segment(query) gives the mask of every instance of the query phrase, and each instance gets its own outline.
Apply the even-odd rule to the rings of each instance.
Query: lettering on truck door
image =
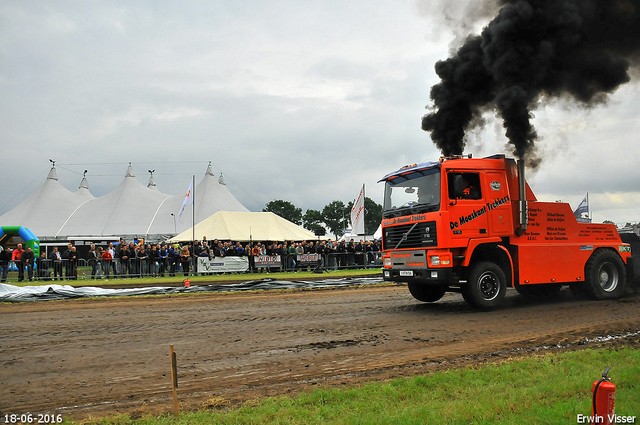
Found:
[[[486,185],[481,184],[480,173],[476,172],[466,172],[456,171],[448,173],[447,179],[449,200],[450,222],[450,229],[452,233],[452,238],[475,238],[488,236],[488,220],[487,207],[482,195],[488,191]]]
[[[513,225],[510,195],[508,189],[504,173],[498,172],[487,172],[485,175],[485,185],[487,188],[485,195],[487,210],[489,217],[489,225],[493,235],[508,235],[513,233]]]

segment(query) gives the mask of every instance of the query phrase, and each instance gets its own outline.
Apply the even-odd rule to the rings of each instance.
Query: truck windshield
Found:
[[[437,211],[440,209],[440,182],[441,178],[439,169],[432,169],[420,174],[415,174],[415,177],[407,179],[393,179],[385,183],[385,190],[383,210],[383,217],[388,218],[406,215]]]

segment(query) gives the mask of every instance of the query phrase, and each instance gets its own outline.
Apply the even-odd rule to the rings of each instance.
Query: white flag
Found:
[[[361,191],[352,208],[350,217],[352,226],[351,234],[356,235],[365,235],[364,218],[364,196],[365,198],[364,189],[364,183]]]
[[[179,224],[185,207],[188,204],[193,204],[193,181],[190,182],[189,188],[185,196],[183,203],[179,212],[178,217],[177,223]]]

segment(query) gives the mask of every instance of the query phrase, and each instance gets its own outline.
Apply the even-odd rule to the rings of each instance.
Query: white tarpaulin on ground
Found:
[[[269,290],[315,288],[340,287],[382,283],[382,277],[373,277],[369,278],[355,278],[327,279],[308,281],[288,281],[269,279],[254,280],[236,284],[195,285],[190,287],[159,287],[120,289],[107,289],[96,287],[75,287],[67,285],[49,285],[21,287],[7,284],[0,284],[0,302],[24,302],[45,301],[89,297],[104,297],[138,295],[158,295],[180,293],[219,292],[228,292],[252,290]]]
[[[205,235],[208,240],[218,239],[222,240],[246,242],[251,240],[255,241],[316,240],[317,238],[314,233],[301,227],[270,212],[253,212],[219,211],[195,225],[195,240],[202,240]],[[170,243],[192,241],[192,230],[188,229],[169,240]]]

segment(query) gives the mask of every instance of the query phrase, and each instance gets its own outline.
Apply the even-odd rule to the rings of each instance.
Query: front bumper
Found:
[[[383,269],[383,281],[402,282],[412,282],[424,284],[451,284],[453,280],[453,268],[439,268],[437,269],[413,269],[409,270],[389,269]]]

